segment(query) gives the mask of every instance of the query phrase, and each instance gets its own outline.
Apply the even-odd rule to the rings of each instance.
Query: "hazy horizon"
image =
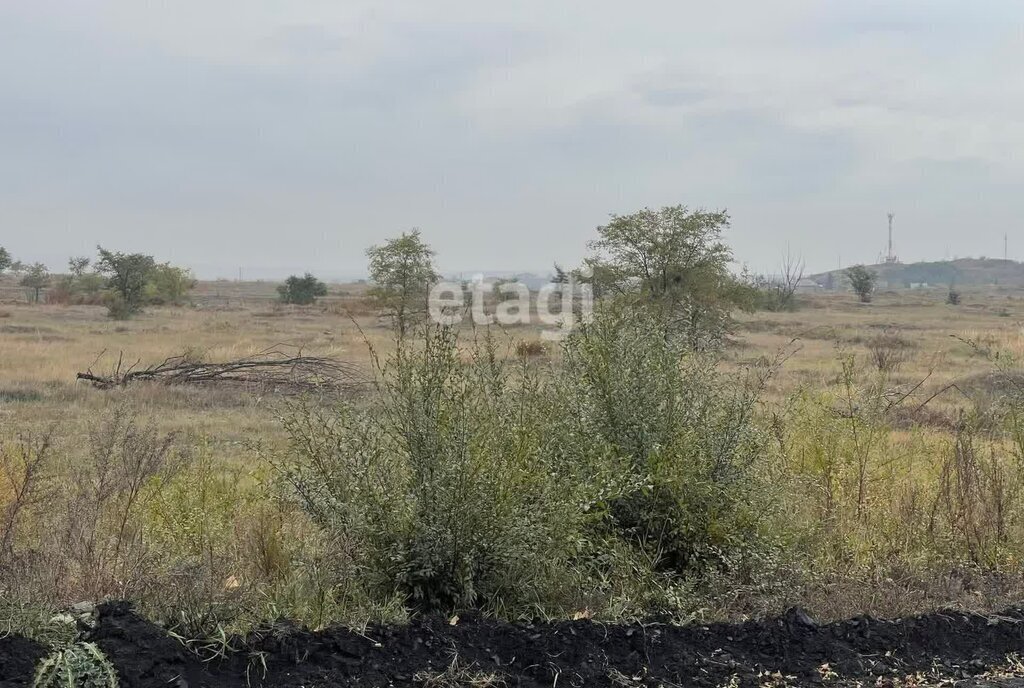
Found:
[[[592,2],[488,4],[456,0],[428,3],[319,2],[215,4],[190,1],[169,3],[48,1],[0,5],[0,147],[0,243],[25,262],[41,261],[60,271],[70,255],[95,254],[95,246],[142,252],[191,268],[202,278],[277,277],[306,270],[327,277],[364,275],[366,248],[412,227],[421,228],[445,273],[490,270],[546,272],[554,262],[575,266],[608,214],[673,204],[729,210],[733,223],[726,236],[739,262],[760,273],[776,270],[786,250],[804,257],[809,273],[876,261],[886,244],[886,212],[896,212],[896,253],[906,262],[968,256],[1003,257],[1003,234],[1010,234],[1009,258],[1024,257],[1017,218],[1024,214],[1024,163],[1016,153],[1024,142],[1024,83],[1017,74],[1024,54],[1024,5],[1003,0],[968,6],[951,0],[825,4],[809,0],[705,4]]]

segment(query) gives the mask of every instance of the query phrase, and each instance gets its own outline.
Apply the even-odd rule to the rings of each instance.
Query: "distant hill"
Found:
[[[878,274],[878,287],[893,289],[929,286],[948,287],[951,283],[960,286],[988,286],[992,285],[1024,287],[1024,263],[1010,260],[982,258],[965,258],[949,261],[882,264],[867,266]],[[836,270],[809,276],[819,286],[832,287],[846,283],[844,271]]]

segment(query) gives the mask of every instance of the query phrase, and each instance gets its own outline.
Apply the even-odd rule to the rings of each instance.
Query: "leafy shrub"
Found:
[[[64,275],[46,292],[46,301],[51,304],[72,305],[104,305],[106,296],[104,291],[106,287],[106,278],[95,272],[78,275]]]
[[[410,608],[429,610],[473,606],[526,610],[565,573],[575,551],[581,514],[576,513],[575,487],[560,476],[544,450],[544,425],[536,380],[526,371],[516,378],[498,361],[492,341],[474,347],[469,364],[463,365],[453,331],[439,327],[428,331],[418,346],[401,339],[397,352],[379,368],[378,397],[368,408],[346,403],[332,411],[301,405],[284,421],[291,437],[291,457],[280,465],[308,513],[335,538],[339,561],[364,584],[363,593],[383,601],[397,589]]]
[[[173,305],[180,306],[186,303],[188,294],[195,286],[196,280],[189,270],[165,263],[155,265],[150,274],[144,292],[147,303],[159,305]]]
[[[611,457],[614,477],[602,505],[608,523],[619,535],[643,551],[657,569],[689,574],[729,566],[729,560],[742,550],[755,547],[756,519],[749,507],[756,500],[754,466],[764,450],[764,437],[754,421],[754,407],[772,366],[749,371],[746,379],[720,374],[713,356],[692,352],[686,342],[664,337],[645,311],[612,309],[573,334],[566,343],[559,396],[570,403],[576,426],[568,435],[574,444],[565,450],[577,453],[576,462],[585,463],[587,455]]]
[[[288,304],[307,305],[314,303],[317,297],[326,296],[328,287],[310,273],[306,273],[303,277],[291,276],[281,285],[277,288],[281,301]]]
[[[876,288],[877,276],[878,274],[862,265],[855,265],[845,270],[845,274],[850,283],[853,290],[858,297],[860,302],[865,303],[869,303]]]
[[[110,316],[115,319],[127,319],[141,310],[145,302],[145,290],[156,264],[152,256],[141,254],[128,254],[106,250],[98,246],[99,259],[96,263],[97,272],[107,277],[107,285],[110,295],[107,303]]]
[[[139,308],[130,306],[119,294],[112,292],[105,292],[104,303],[107,307],[109,317],[115,320],[127,320],[140,311]]]
[[[762,370],[743,380],[718,373],[714,358],[692,352],[684,338],[668,339],[645,315],[634,310],[605,312],[595,323],[573,334],[564,345],[564,366],[540,376],[532,366],[506,366],[489,337],[462,351],[452,330],[431,328],[419,343],[400,337],[397,352],[378,368],[377,395],[367,403],[346,403],[334,409],[299,404],[285,418],[291,450],[275,462],[304,510],[332,537],[340,579],[361,584],[357,594],[383,603],[396,589],[409,609],[428,610],[480,607],[512,615],[539,607],[551,612],[594,605],[607,609],[662,604],[684,577],[738,569],[759,547],[760,494],[753,468],[764,447],[752,411],[765,377]]]

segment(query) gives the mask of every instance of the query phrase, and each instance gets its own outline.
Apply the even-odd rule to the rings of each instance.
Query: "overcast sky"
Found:
[[[677,203],[729,210],[734,222],[727,235],[739,261],[770,271],[788,246],[815,270],[876,259],[885,247],[886,211],[895,211],[897,250],[903,260],[972,255],[1002,256],[1004,231],[1010,235],[1010,257],[1024,258],[1024,4],[1018,0],[748,0],[741,2],[394,0],[0,1],[0,242],[22,259],[61,268],[69,255],[92,253],[97,243],[191,266],[201,277],[278,276],[306,268],[326,277],[358,275],[365,270],[364,248],[414,226],[421,228],[444,270],[548,269],[553,261],[575,265],[607,214]]]

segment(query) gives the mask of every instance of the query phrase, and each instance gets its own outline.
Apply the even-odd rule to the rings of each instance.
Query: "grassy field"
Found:
[[[282,497],[266,458],[287,447],[283,399],[229,389],[139,385],[123,390],[100,390],[75,379],[79,371],[106,372],[120,359],[148,365],[185,352],[209,361],[239,358],[280,346],[355,363],[372,376],[370,346],[384,356],[393,348],[391,330],[365,302],[360,285],[335,285],[321,304],[304,308],[278,306],[271,283],[200,283],[190,308],[151,308],[130,322],[111,321],[102,307],[0,303],[0,414],[5,451],[2,471],[6,508],[7,579],[17,579],[15,598],[49,605],[120,594],[145,600],[157,615],[202,614],[218,600],[233,600],[252,617],[286,613],[314,624],[396,613],[401,605],[347,608],[328,593],[332,550],[304,515]],[[991,606],[1020,592],[1020,461],[1011,441],[971,435],[974,484],[954,464],[965,459],[958,418],[998,397],[995,357],[1024,356],[1024,295],[993,290],[966,292],[961,306],[949,306],[940,291],[884,292],[867,305],[846,294],[806,294],[795,312],[741,314],[723,368],[734,371],[786,351],[786,358],[759,401],[758,415],[773,438],[773,457],[761,470],[784,516],[771,535],[807,567],[799,581],[785,579],[791,559],[772,560],[779,577],[766,581],[747,578],[680,604],[685,613],[706,617],[752,615],[794,602],[807,603],[827,618],[862,611],[893,614],[944,605]],[[141,480],[134,493],[107,494],[110,466],[128,466],[135,455],[153,456],[154,468],[118,480]],[[523,327],[498,334],[500,356],[516,359],[515,341],[539,339],[538,329]],[[30,495],[23,495],[30,455],[46,454]],[[558,350],[550,346],[537,360],[559,366]],[[121,439],[104,447],[104,433]]]

